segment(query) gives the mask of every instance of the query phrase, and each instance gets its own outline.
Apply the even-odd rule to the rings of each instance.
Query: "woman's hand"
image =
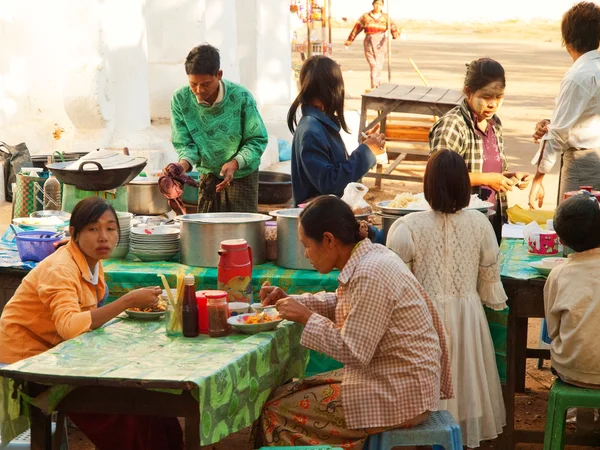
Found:
[[[548,125],[550,122],[550,120],[544,119],[536,124],[535,129],[533,136],[534,143],[538,144],[540,139],[548,132]]]
[[[386,142],[385,134],[376,132],[368,136],[364,136],[365,138],[363,144],[367,145],[373,154],[376,156],[384,153],[385,142]]]
[[[263,306],[268,306],[275,305],[278,300],[288,297],[288,295],[280,288],[275,286],[271,286],[267,280],[261,287],[259,295]]]
[[[348,40],[346,40],[344,45],[347,47],[349,47],[352,43],[352,41]]]
[[[278,300],[276,304],[276,308],[278,311],[281,318],[295,322],[305,325],[313,313],[304,305],[289,297]]]
[[[529,185],[533,178],[533,175],[526,172],[514,172],[516,173],[508,172],[504,172],[503,174],[505,178],[513,179],[515,186],[522,190],[526,189]]]
[[[127,299],[130,307],[142,309],[149,308],[155,308],[158,304],[159,297],[162,293],[162,289],[156,285],[152,287],[144,288],[137,289],[132,291],[127,294]]]
[[[512,188],[517,182],[516,177],[512,176],[510,178],[501,173],[488,173],[482,174],[483,181],[480,185],[485,185],[497,192],[506,192],[512,190]]]

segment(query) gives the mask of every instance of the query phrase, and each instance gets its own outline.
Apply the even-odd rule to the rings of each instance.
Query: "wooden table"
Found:
[[[463,95],[461,91],[444,88],[392,84],[384,83],[377,88],[362,95],[362,100],[359,136],[359,142],[363,141],[360,135],[380,123],[380,132],[386,133],[386,117],[393,112],[437,116],[441,116],[462,102]],[[411,153],[423,155],[423,151],[414,151],[414,145],[423,146],[422,142],[416,143],[404,141],[394,141],[388,140],[386,145],[387,151],[398,150],[401,152],[392,164],[383,173],[382,166],[378,164],[375,172],[370,172],[364,176],[376,178],[376,186],[380,188],[382,179],[390,179],[404,181],[422,181],[421,177],[395,175],[391,172]],[[367,114],[368,110],[375,110],[379,113],[374,120],[368,123]]]

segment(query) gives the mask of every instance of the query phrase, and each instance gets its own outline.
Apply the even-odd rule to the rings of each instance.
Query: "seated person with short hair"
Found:
[[[577,252],[568,256],[568,261],[554,268],[550,274],[544,288],[544,303],[549,337],[553,340],[550,348],[551,354],[552,366],[564,382],[583,387],[600,388],[600,356],[594,351],[600,317],[600,237],[600,208],[596,198],[586,193],[581,193],[566,200],[557,208],[554,220],[554,227],[563,244]]]

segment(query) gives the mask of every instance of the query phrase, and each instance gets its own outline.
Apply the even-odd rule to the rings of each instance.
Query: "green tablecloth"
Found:
[[[190,381],[199,386],[192,393],[199,403],[201,444],[206,445],[218,442],[224,437],[252,424],[258,417],[272,390],[290,379],[303,375],[308,353],[299,345],[302,326],[285,321],[273,332],[249,336],[236,333],[224,338],[211,338],[204,336],[192,339],[166,337],[164,322],[139,322],[128,319],[117,318],[104,327],[65,342],[44,353],[11,365],[6,368],[26,373],[60,375],[93,379],[112,378],[164,381]],[[12,383],[7,379],[0,379],[0,421],[2,428],[2,442],[8,442],[26,428],[27,422],[17,400],[12,398]],[[69,391],[68,386],[52,386],[51,405],[56,405]]]
[[[501,276],[506,277],[523,280],[538,278],[545,278],[538,273],[535,269],[529,266],[529,263],[538,261],[549,255],[533,255],[528,253],[527,244],[523,239],[503,239],[501,246],[500,258],[501,270]],[[556,256],[563,256],[561,255],[553,255]]]

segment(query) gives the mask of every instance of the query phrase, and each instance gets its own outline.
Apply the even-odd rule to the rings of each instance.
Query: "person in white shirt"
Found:
[[[530,190],[529,203],[530,208],[542,206],[545,194],[542,182],[545,175],[551,170],[560,155],[561,161],[558,202],[562,200],[565,192],[579,190],[580,186],[592,186],[596,189],[600,189],[600,54],[598,50],[600,43],[600,6],[592,2],[579,2],[564,14],[561,25],[563,43],[574,62],[562,80],[554,111],[551,120],[543,120],[537,123],[533,137],[537,144],[541,138],[543,145],[533,161],[539,165]]]

